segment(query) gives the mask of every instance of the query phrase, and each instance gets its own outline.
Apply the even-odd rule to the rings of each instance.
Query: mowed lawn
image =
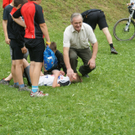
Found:
[[[71,84],[70,86],[57,88],[47,87],[44,86],[39,88],[45,93],[49,93],[49,97],[37,98],[31,98],[28,92],[19,92],[18,89],[12,88],[4,85],[0,85],[0,135],[134,135],[135,133],[135,78],[135,38],[131,41],[122,42],[118,41],[114,38],[112,33],[114,24],[112,23],[109,28],[112,35],[115,49],[118,51],[118,55],[114,55],[110,53],[110,48],[105,37],[102,32],[97,28],[95,32],[98,42],[99,46],[98,53],[96,60],[96,69],[89,74],[90,78],[83,78],[83,83]],[[11,60],[9,52],[9,46],[5,44],[3,31],[2,30],[2,25],[0,25],[0,79],[6,77],[10,72],[11,64]],[[62,29],[48,27],[51,40],[56,42],[58,49],[62,52],[62,47],[64,26]],[[79,59],[78,67],[84,63]],[[12,85],[14,81],[10,81],[10,85]],[[27,83],[25,78],[24,80],[26,84]]]

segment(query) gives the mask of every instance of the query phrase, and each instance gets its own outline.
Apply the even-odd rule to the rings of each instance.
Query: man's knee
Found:
[[[77,52],[71,51],[69,53],[69,58],[73,60],[76,60],[78,57],[76,53]]]

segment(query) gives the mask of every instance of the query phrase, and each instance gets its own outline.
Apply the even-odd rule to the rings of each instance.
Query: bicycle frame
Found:
[[[125,32],[129,30],[129,26],[131,22],[133,15],[135,11],[135,9],[132,9],[132,12],[129,16],[129,20],[126,25],[124,30]]]
[[[125,41],[132,40],[135,36],[135,23],[133,19],[133,17],[135,13],[135,7],[134,9],[133,5],[132,5],[128,7],[129,11],[130,14],[128,18],[123,18],[117,21],[114,26],[113,29],[113,34],[115,38],[119,41]]]

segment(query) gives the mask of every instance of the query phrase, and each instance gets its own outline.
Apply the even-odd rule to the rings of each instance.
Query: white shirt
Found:
[[[63,43],[63,47],[69,47],[73,48],[80,49],[88,48],[90,46],[89,42],[94,43],[98,42],[97,41],[97,40],[93,31],[91,27],[92,26],[87,25],[89,24],[83,23],[82,22],[82,27],[80,31],[81,32],[77,32],[74,28],[73,25],[69,25],[65,30],[64,32]]]
[[[55,76],[53,75],[43,75],[45,76],[40,76],[38,86],[52,86],[53,82]],[[69,77],[67,76],[60,75],[57,80],[57,83],[62,84],[66,84],[64,83],[69,82],[67,85],[70,85],[71,83]]]

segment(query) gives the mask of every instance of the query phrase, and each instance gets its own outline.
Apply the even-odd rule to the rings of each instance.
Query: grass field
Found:
[[[10,86],[0,85],[0,135],[134,135],[135,133],[135,78],[135,61],[135,40],[123,42],[117,41],[113,36],[112,30],[115,22],[122,17],[126,17],[126,13],[128,15],[124,6],[125,0],[103,0],[99,0],[94,3],[94,0],[91,0],[90,5],[91,7],[95,7],[99,8],[100,6],[106,11],[109,24],[109,29],[112,35],[115,49],[118,51],[119,55],[114,55],[110,53],[110,49],[105,37],[102,32],[97,27],[95,34],[98,40],[99,48],[96,63],[96,68],[93,72],[89,74],[90,78],[83,78],[83,83],[73,84],[67,87],[56,88],[48,87],[40,87],[40,90],[44,91],[44,93],[49,93],[49,97],[39,98],[31,98],[28,92],[18,92],[18,90],[14,88],[8,88]],[[62,51],[63,32],[66,26],[69,25],[69,14],[75,10],[82,11],[88,8],[88,1],[79,1],[78,5],[74,8],[73,4],[77,4],[77,1],[66,0],[61,2],[60,0],[57,1],[53,0],[47,1],[43,0],[42,3],[43,9],[47,12],[45,14],[51,40],[56,42],[60,51]],[[5,44],[3,31],[2,29],[2,25],[0,25],[0,79],[6,76],[10,73],[11,61],[9,50],[9,46]],[[119,16],[118,7],[122,10],[125,10]],[[79,58],[78,68],[83,63]],[[113,14],[111,11],[118,13],[118,16]],[[64,15],[64,10],[63,5],[67,11]],[[0,13],[2,17],[2,8],[0,8]],[[9,84],[13,84],[12,80]],[[2,3],[0,0],[0,6]],[[83,8],[81,5],[82,2]]]

